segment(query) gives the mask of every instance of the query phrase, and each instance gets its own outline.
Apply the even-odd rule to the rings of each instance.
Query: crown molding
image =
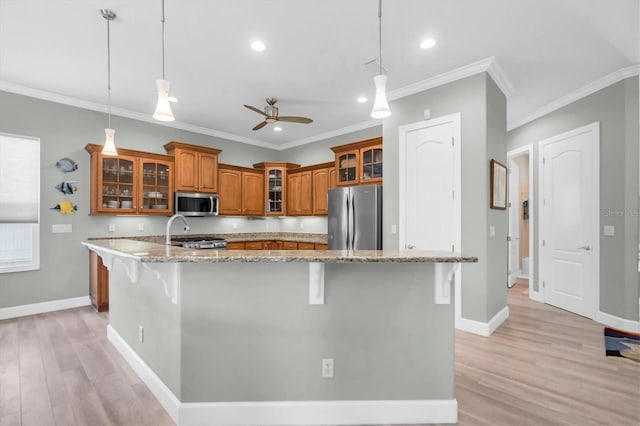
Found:
[[[253,139],[204,127],[178,121],[168,122],[160,122],[152,118],[151,114],[144,114],[120,108],[112,108],[111,114],[122,117],[166,127],[169,127],[224,139],[248,144],[270,149],[278,150],[279,146],[277,145]],[[55,93],[31,88],[0,80],[0,90],[12,93],[70,106],[104,113],[108,113],[108,106],[103,104],[88,101]]]
[[[536,110],[532,113],[517,120],[509,121],[507,127],[507,131],[510,131],[561,108],[577,101],[620,81],[630,77],[640,75],[640,64],[636,64],[616,71],[594,81],[566,95],[561,97],[542,107]]]
[[[484,72],[488,72],[506,97],[510,97],[513,92],[513,86],[500,66],[499,66],[495,57],[489,57],[484,59],[455,69],[439,75],[412,84],[389,92],[387,94],[388,99],[392,101],[462,79],[477,74]]]
[[[382,120],[378,119],[373,119],[331,131],[305,138],[279,145],[274,149],[282,150],[291,148],[323,140],[342,135],[373,127],[382,125]]]

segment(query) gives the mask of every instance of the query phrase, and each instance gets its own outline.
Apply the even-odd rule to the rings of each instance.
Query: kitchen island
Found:
[[[252,425],[456,423],[457,405],[454,394],[454,315],[450,292],[452,275],[460,262],[476,262],[477,258],[444,252],[290,250],[286,251],[196,250],[126,239],[91,240],[83,244],[100,255],[110,274],[110,312],[109,339],[130,363],[178,424]]]

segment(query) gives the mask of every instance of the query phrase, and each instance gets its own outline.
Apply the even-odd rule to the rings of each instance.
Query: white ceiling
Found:
[[[187,125],[227,133],[238,139],[268,146],[280,146],[369,121],[374,90],[371,71],[362,64],[377,57],[377,0],[166,0],[166,76],[179,103],[172,105],[178,126]],[[639,0],[385,0],[383,4],[383,63],[388,72],[388,90],[393,91],[489,57],[495,57],[515,91],[508,99],[508,121],[515,124],[545,105],[608,74],[640,62]],[[112,101],[114,112],[151,117],[156,101],[155,79],[161,77],[161,0],[0,0],[0,88],[28,88],[65,96],[85,102],[106,105],[106,23],[98,10],[108,7],[118,15],[111,25],[112,77]],[[246,103],[262,108],[266,97],[277,97],[281,115],[303,115],[316,120],[310,125],[283,123],[283,132],[275,133],[270,125],[254,133],[251,128],[262,120],[259,115],[242,107]],[[430,50],[419,49],[420,40],[432,35],[439,43]],[[255,39],[263,40],[268,48],[259,54],[248,46]],[[371,98],[368,104],[355,103],[360,94]]]

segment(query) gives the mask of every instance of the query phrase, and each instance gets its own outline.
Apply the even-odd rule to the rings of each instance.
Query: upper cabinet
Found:
[[[383,173],[382,169],[383,163],[382,137],[378,137],[331,148],[335,154],[335,163],[336,185],[341,186],[380,183],[382,182]]]
[[[287,198],[287,170],[300,167],[300,165],[291,163],[281,162],[263,162],[252,165],[256,168],[264,170],[264,178],[265,208],[267,216],[282,216],[286,214]]]
[[[261,216],[265,214],[265,210],[263,202],[264,198],[264,171],[224,164],[220,164],[218,173],[219,183],[219,215],[234,215]]]
[[[169,156],[118,148],[118,156],[106,156],[101,154],[102,145],[89,144],[84,148],[91,154],[91,199],[90,214],[97,215],[132,214],[159,215],[170,215],[173,210],[173,171],[174,167],[173,158]]]
[[[173,141],[163,146],[170,156],[174,156],[176,169],[175,176],[175,187],[176,191],[182,191],[212,193],[218,193],[218,156],[221,150]]]
[[[288,195],[287,208],[287,215],[292,216],[320,216],[328,214],[328,190],[330,186],[330,170],[333,166],[333,162],[328,162],[299,168],[288,171],[287,180],[287,191]]]

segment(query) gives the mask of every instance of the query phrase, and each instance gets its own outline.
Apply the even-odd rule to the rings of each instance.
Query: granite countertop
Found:
[[[429,263],[477,263],[477,257],[460,255],[456,253],[435,251],[364,250],[360,251],[325,250],[216,250],[212,249],[196,250],[144,241],[120,238],[112,239],[94,239],[82,244],[93,250],[102,250],[118,255],[138,260],[144,263],[233,263],[306,262],[339,263]]]

